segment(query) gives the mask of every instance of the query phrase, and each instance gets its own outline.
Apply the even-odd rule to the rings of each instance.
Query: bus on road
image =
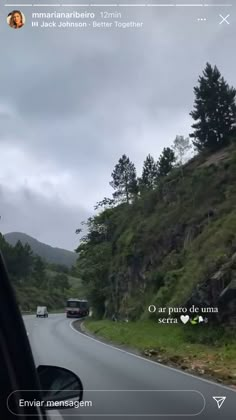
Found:
[[[87,300],[83,300],[70,298],[70,299],[67,300],[66,307],[66,314],[67,318],[72,317],[79,317],[77,318],[88,316],[89,314],[89,304]]]

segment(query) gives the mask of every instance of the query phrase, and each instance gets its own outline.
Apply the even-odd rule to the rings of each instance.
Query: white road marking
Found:
[[[235,392],[236,394],[236,390],[225,385],[220,384],[216,382],[211,381],[207,379],[199,377],[194,375],[166,365],[161,364],[157,362],[150,360],[138,355],[131,353],[127,351],[108,344],[87,335],[80,332],[71,325],[76,321],[71,321],[69,325],[72,330],[77,333],[89,339],[101,344],[105,346],[116,350],[129,355],[137,358],[149,363],[160,366],[160,367],[168,369],[181,374],[189,376],[197,380],[208,383],[212,385],[218,386],[218,387],[226,389],[228,391]]]

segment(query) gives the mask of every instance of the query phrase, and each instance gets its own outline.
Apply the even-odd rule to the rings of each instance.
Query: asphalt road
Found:
[[[72,419],[86,420],[99,419],[111,420],[119,419],[130,420],[136,418],[140,420],[156,419],[163,420],[178,418],[189,419],[197,418],[201,420],[233,420],[236,416],[236,391],[229,388],[182,372],[175,369],[166,367],[125,351],[100,342],[85,335],[73,329],[73,320],[65,318],[64,314],[54,315],[49,314],[48,318],[37,318],[33,316],[25,316],[24,318],[36,365],[47,364],[61,366],[71,370],[81,377],[84,388],[84,400],[88,406],[77,408],[62,410],[63,418],[67,420]],[[219,410],[212,396],[225,396],[226,400]]]

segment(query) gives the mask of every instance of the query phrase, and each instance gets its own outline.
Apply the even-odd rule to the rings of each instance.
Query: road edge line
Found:
[[[199,380],[203,382],[218,386],[218,387],[223,388],[229,391],[236,393],[236,390],[227,386],[228,385],[223,385],[204,378],[199,377],[192,374],[170,366],[161,364],[161,363],[150,360],[142,356],[127,351],[114,346],[110,344],[104,343],[103,341],[96,339],[85,333],[83,333],[77,330],[73,325],[73,323],[77,321],[75,320],[74,320],[69,323],[71,329],[75,332],[90,339],[103,345],[111,348],[124,353],[142,360],[170,370],[189,376],[197,380]]]

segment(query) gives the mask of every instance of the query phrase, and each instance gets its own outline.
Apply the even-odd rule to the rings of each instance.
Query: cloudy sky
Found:
[[[136,166],[140,175],[143,161],[149,152],[157,159],[163,148],[171,144],[177,134],[188,135],[191,131],[191,119],[189,115],[194,101],[193,88],[207,61],[217,65],[229,84],[236,86],[235,23],[235,8],[157,7],[121,7],[122,21],[144,21],[143,29],[110,30],[104,29],[36,29],[31,27],[32,7],[20,7],[26,17],[26,25],[21,30],[14,30],[8,27],[5,20],[12,7],[4,7],[4,1],[0,8],[1,77],[0,82],[0,231],[4,233],[12,231],[22,231],[50,245],[73,249],[79,244],[75,231],[82,221],[92,214],[95,203],[105,196],[111,196],[112,190],[109,185],[112,170],[122,154],[127,154]],[[115,11],[110,8],[71,8],[67,10],[95,11],[97,21],[101,10]],[[64,11],[63,7],[34,7],[34,11]],[[220,23],[219,14],[230,15],[230,25]],[[207,17],[207,22],[196,21],[200,17]]]

